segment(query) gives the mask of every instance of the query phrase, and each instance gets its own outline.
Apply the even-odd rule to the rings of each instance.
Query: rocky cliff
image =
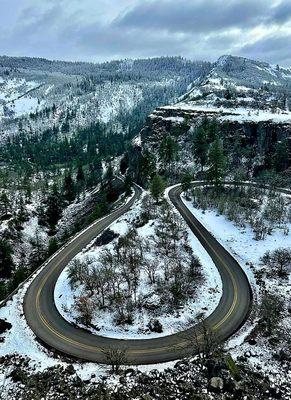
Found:
[[[281,142],[289,148],[281,169],[286,170],[290,167],[291,137],[291,113],[288,106],[290,95],[291,71],[272,67],[267,64],[229,56],[218,61],[213,69],[203,81],[195,83],[191,90],[176,104],[158,108],[148,117],[146,124],[140,135],[143,149],[147,149],[159,159],[158,149],[162,140],[169,135],[179,144],[179,158],[178,169],[182,171],[191,168],[195,168],[192,151],[193,141],[197,127],[206,122],[215,123],[220,136],[223,140],[225,152],[232,164],[234,147],[238,147],[241,152],[241,164],[247,163],[252,165],[247,168],[251,174],[255,174],[262,169],[272,169],[274,165],[274,158]],[[249,83],[246,74],[250,74]]]

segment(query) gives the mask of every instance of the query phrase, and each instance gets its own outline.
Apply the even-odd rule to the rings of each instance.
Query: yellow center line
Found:
[[[79,348],[96,352],[102,352],[102,348],[85,344],[76,340],[69,338],[58,331],[52,326],[50,324],[42,313],[40,305],[40,294],[48,279],[55,270],[60,264],[68,256],[66,255],[60,259],[54,268],[50,269],[47,275],[43,279],[39,288],[37,292],[36,299],[36,306],[37,312],[43,324],[56,336],[65,342],[73,345]],[[237,283],[231,271],[227,265],[210,243],[208,243],[213,252],[220,261],[230,275],[233,286],[234,292],[234,297],[231,306],[228,311],[222,319],[211,328],[216,331],[232,314],[236,306],[238,298],[238,290]],[[149,349],[138,349],[132,350],[128,349],[127,353],[138,354],[158,352],[161,352],[167,349],[172,348],[172,346],[166,346],[157,348]],[[190,344],[190,340],[185,340],[176,344],[180,347],[185,347]],[[204,234],[197,226],[196,228],[207,243],[207,240]],[[78,246],[76,245],[70,250],[72,251]],[[197,339],[201,339],[201,334]]]

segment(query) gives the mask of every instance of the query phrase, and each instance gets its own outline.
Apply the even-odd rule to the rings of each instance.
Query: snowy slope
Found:
[[[19,125],[24,133],[39,133],[52,126],[60,127],[64,124],[70,125],[66,131],[69,135],[80,127],[87,126],[98,121],[115,126],[123,124],[123,129],[125,116],[137,107],[140,107],[138,118],[147,117],[148,109],[174,101],[184,92],[191,81],[209,71],[210,63],[187,61],[179,57],[144,60],[124,60],[101,64],[85,63],[75,63],[29,58],[0,57],[0,140],[19,132]]]
[[[291,69],[277,66],[273,66],[263,62],[251,60],[242,57],[226,56],[222,56],[215,64],[207,76],[192,85],[192,89],[174,106],[175,109],[197,111],[202,111],[217,114],[224,114],[221,120],[252,121],[269,121],[290,123],[290,116],[289,107],[291,96]]]

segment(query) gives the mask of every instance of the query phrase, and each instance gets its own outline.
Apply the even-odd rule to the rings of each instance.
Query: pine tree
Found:
[[[187,173],[182,176],[181,183],[182,188],[183,192],[187,193],[190,189],[191,188],[192,176],[188,171]]]
[[[78,183],[83,183],[85,179],[85,178],[82,166],[83,165],[79,164],[76,177]]]
[[[175,161],[176,161],[178,152],[178,146],[174,139],[169,135],[167,137],[162,140],[159,150],[159,156],[165,168],[169,168],[171,163]]]
[[[4,192],[3,192],[0,197],[0,203],[3,208],[3,209],[6,215],[7,213],[8,215],[8,210],[10,206],[10,201],[7,194]]]
[[[12,249],[10,245],[6,240],[2,239],[0,241],[0,278],[9,278],[11,275],[14,266],[12,256]]]
[[[193,151],[195,160],[199,162],[199,163],[203,172],[203,167],[206,165],[209,146],[207,140],[207,132],[202,125],[198,127],[194,137],[193,144]]]
[[[130,195],[131,193],[132,182],[132,178],[128,174],[125,176],[124,183],[124,187],[126,195]]]
[[[64,197],[68,202],[72,202],[75,198],[76,193],[75,189],[75,185],[70,172],[68,173],[67,173],[64,179]]]
[[[49,241],[48,252],[48,256],[50,256],[55,253],[58,249],[58,243],[57,239],[53,237]]]
[[[48,196],[46,201],[45,220],[46,224],[49,228],[52,234],[54,232],[57,223],[61,217],[62,215],[62,201],[61,196],[56,185],[54,184],[51,191]]]
[[[277,143],[276,150],[274,157],[274,161],[275,167],[277,172],[283,171],[288,168],[290,156],[289,148],[287,140],[284,140]]]
[[[26,209],[25,208],[24,201],[22,196],[20,196],[19,201],[19,207],[17,215],[18,220],[22,223],[26,222],[28,219],[28,213]]]
[[[221,180],[224,176],[226,171],[226,158],[224,154],[223,149],[222,141],[217,137],[211,145],[210,148],[208,158],[208,165],[209,167],[207,173],[207,177],[210,181],[214,181],[216,187],[218,186]]]
[[[111,162],[108,165],[107,169],[106,170],[105,176],[105,180],[109,182],[107,183],[111,183],[113,179],[114,174],[113,169]]]
[[[160,175],[156,174],[152,179],[150,185],[150,190],[153,198],[158,202],[159,200],[162,196],[164,192],[166,186],[165,182]]]
[[[144,185],[153,175],[156,169],[156,161],[154,155],[147,150],[145,150],[141,155],[139,158],[138,162],[137,171],[137,175],[136,179],[137,183]]]

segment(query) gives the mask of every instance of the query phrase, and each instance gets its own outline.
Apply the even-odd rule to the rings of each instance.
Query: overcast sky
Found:
[[[291,0],[106,0],[0,0],[0,54],[20,56],[35,56],[53,59],[99,61],[121,58],[135,58],[168,55],[180,55],[193,59],[214,60],[224,54],[240,55],[291,67]]]

